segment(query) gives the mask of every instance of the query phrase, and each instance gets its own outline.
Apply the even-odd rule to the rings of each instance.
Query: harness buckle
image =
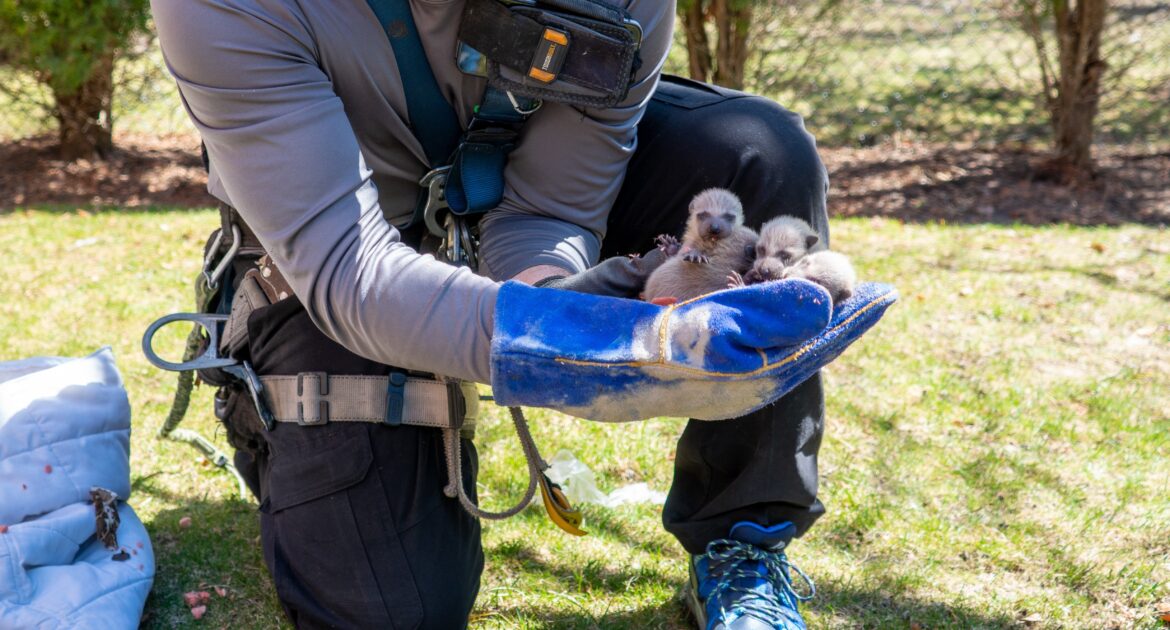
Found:
[[[328,375],[323,372],[303,372],[297,374],[297,424],[301,426],[317,426],[327,424],[329,420],[329,402],[322,397],[329,395]],[[305,407],[316,411],[316,416],[305,417]],[[310,387],[305,387],[307,380]]]
[[[558,76],[564,64],[570,44],[570,35],[566,30],[546,26],[538,43],[535,47],[534,53],[528,73],[529,77],[546,84],[552,83]]]
[[[450,208],[446,200],[445,187],[452,165],[444,165],[427,172],[420,180],[418,184],[427,190],[427,197],[423,212],[424,223],[432,235],[442,238],[446,236],[446,231],[440,223],[438,214],[442,211]]]
[[[248,361],[243,361],[235,365],[226,366],[221,369],[243,381],[247,388],[262,424],[267,431],[272,431],[275,427],[276,422],[274,416],[263,401],[264,386]]]

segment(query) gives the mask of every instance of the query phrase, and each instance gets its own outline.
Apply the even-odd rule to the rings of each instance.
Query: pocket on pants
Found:
[[[299,627],[363,627],[416,628],[423,620],[423,606],[378,474],[371,473],[374,458],[368,426],[333,424],[320,427],[280,426],[265,436],[270,448],[266,504],[262,506],[266,556],[280,599]]]

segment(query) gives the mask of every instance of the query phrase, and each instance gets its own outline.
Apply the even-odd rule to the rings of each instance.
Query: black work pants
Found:
[[[261,499],[261,525],[264,554],[283,606],[297,627],[453,628],[464,625],[477,594],[483,562],[479,523],[441,493],[446,475],[438,430],[339,423],[315,428],[284,424],[263,436],[267,446],[256,455],[237,454],[238,465],[254,472]],[[609,222],[603,257],[648,251],[659,233],[681,234],[691,196],[714,185],[733,189],[743,200],[748,224],[756,228],[773,215],[790,214],[808,220],[827,244],[826,173],[799,118],[767,99],[666,76],[639,126],[639,143]],[[819,376],[814,376],[776,403],[739,419],[721,422],[689,421],[677,446],[674,480],[663,512],[664,525],[690,553],[702,553],[708,541],[726,536],[732,524],[746,519],[766,526],[791,520],[802,534],[824,510],[817,498],[816,458],[823,426],[823,396]],[[294,297],[256,312],[249,322],[251,360],[260,374],[293,374],[306,370],[339,374],[385,374],[389,369],[353,355],[320,334]],[[465,442],[465,486],[473,490],[476,465],[474,447]]]

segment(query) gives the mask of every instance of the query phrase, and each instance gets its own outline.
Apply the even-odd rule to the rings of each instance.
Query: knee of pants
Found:
[[[714,108],[689,136],[697,155],[702,156],[707,168],[728,169],[712,179],[726,182],[743,200],[747,224],[757,227],[770,218],[784,214],[801,217],[823,233],[827,233],[826,198],[828,183],[827,173],[817,151],[815,140],[805,127],[801,117],[767,98],[750,96],[729,100]]]

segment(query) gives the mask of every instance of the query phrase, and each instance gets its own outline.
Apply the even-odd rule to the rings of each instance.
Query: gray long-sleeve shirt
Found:
[[[365,0],[152,0],[153,13],[166,62],[178,83],[185,107],[205,142],[211,159],[210,192],[235,207],[255,232],[323,332],[356,353],[381,362],[483,382],[490,381],[489,354],[498,281],[535,265],[554,265],[576,273],[596,262],[607,218],[636,144],[636,126],[654,89],[671,40],[674,0],[621,0],[643,27],[642,66],[627,99],[616,108],[601,110],[547,103],[528,120],[506,169],[504,201],[482,221],[481,276],[440,262],[404,246],[395,227],[413,211],[419,178],[428,170],[423,150],[409,130],[406,101],[390,43]],[[411,9],[438,86],[465,126],[482,93],[485,80],[459,73],[454,61],[462,0],[410,0]]]

